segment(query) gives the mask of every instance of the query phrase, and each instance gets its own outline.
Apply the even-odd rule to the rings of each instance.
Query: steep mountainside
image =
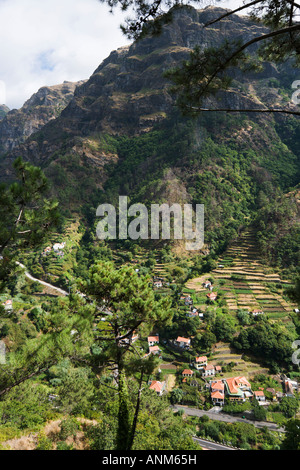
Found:
[[[83,82],[74,83],[70,82],[64,82],[64,84],[40,88],[20,109],[16,110],[3,109],[3,118],[0,124],[0,154],[11,151],[26,140],[29,136],[43,127],[49,121],[57,118],[73,97],[76,87]]]
[[[7,178],[13,159],[18,155],[42,167],[53,183],[53,191],[61,200],[65,213],[81,213],[90,224],[94,219],[97,205],[102,202],[117,203],[119,195],[129,195],[132,201],[149,203],[154,202],[181,202],[204,203],[206,214],[206,240],[211,252],[222,249],[237,234],[240,227],[252,220],[260,209],[299,184],[299,120],[285,115],[250,113],[233,114],[219,113],[207,113],[194,120],[182,117],[175,105],[175,98],[170,92],[170,84],[163,76],[164,71],[181,63],[196,44],[203,47],[220,45],[226,38],[246,40],[262,32],[263,27],[246,18],[235,15],[208,28],[203,28],[204,23],[220,15],[224,11],[218,8],[209,8],[197,11],[193,8],[180,8],[174,11],[173,22],[164,27],[161,35],[140,40],[127,47],[112,52],[87,81],[76,88],[74,96],[56,119],[52,119],[37,132],[32,134],[23,144],[2,156],[0,176]],[[237,73],[231,89],[216,99],[209,99],[209,104],[239,109],[272,106],[291,106],[291,85],[297,73],[288,63],[279,67],[265,62],[262,73],[249,75]],[[6,124],[9,114],[0,125]]]
[[[0,105],[0,120],[4,118],[7,113],[9,112],[9,108],[5,105]]]

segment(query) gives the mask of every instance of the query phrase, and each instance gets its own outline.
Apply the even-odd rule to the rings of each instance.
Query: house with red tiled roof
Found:
[[[213,292],[211,292],[206,295],[209,300],[211,301],[215,301],[217,297],[217,294]]]
[[[150,346],[154,346],[154,345],[159,343],[159,336],[157,335],[153,336],[149,336],[148,339],[148,345]]]
[[[252,398],[253,394],[251,390],[251,386],[247,379],[243,376],[238,376],[240,377],[233,377],[225,379],[224,380],[226,394],[227,394],[230,400],[244,401],[248,398]]]
[[[225,399],[225,397],[224,393],[217,391],[211,393],[211,399],[214,405],[224,405]]]
[[[162,395],[165,388],[165,384],[166,383],[154,380],[153,380],[150,385],[149,389],[152,390],[153,390],[160,396]]]
[[[160,348],[156,345],[154,346],[150,346],[149,349],[150,354],[156,355],[160,355],[161,351]]]
[[[202,369],[206,366],[207,366],[207,360],[208,362],[207,356],[199,356],[195,358],[194,366],[197,370],[201,370]]]
[[[224,384],[221,380],[217,380],[215,381],[211,381],[210,383],[211,399],[214,405],[219,405],[219,406],[224,404],[225,396],[225,388]]]
[[[207,365],[203,367],[202,372],[202,377],[205,377],[214,376],[216,372],[215,370],[215,366],[212,364],[207,364]]]
[[[190,346],[191,340],[188,338],[186,338],[178,336],[176,340],[177,345],[182,348],[189,348]]]
[[[185,377],[192,377],[194,373],[193,371],[189,369],[185,369],[184,371],[183,369],[182,376]]]
[[[261,390],[257,390],[259,391],[254,391],[253,393],[255,398],[259,401],[265,401],[266,399],[263,391]]]
[[[262,310],[256,309],[252,311],[252,315],[254,316],[263,315],[264,313]]]

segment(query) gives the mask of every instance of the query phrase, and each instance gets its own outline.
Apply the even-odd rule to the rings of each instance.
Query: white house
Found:
[[[159,336],[157,335],[153,336],[149,336],[148,339],[148,345],[149,347],[159,343]]]
[[[177,345],[182,348],[189,348],[190,346],[191,340],[189,338],[185,338],[178,336],[176,340]]]
[[[194,367],[198,370],[200,370],[207,366],[207,356],[199,356],[195,358]]]
[[[211,364],[207,364],[202,370],[202,377],[205,377],[214,376],[216,372],[215,370],[215,366]]]
[[[263,391],[261,390],[257,391],[254,391],[253,393],[255,398],[259,401],[266,401],[266,398]]]
[[[61,242],[63,243],[55,243],[53,246],[53,250],[55,251],[59,251],[63,250],[65,246],[65,242]]]
[[[154,390],[157,394],[157,395],[161,396],[162,395],[165,388],[165,383],[163,382],[153,380],[150,385],[149,389],[152,390]]]

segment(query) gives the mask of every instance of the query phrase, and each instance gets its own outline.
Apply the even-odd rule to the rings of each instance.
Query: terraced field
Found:
[[[267,266],[260,261],[259,253],[256,247],[256,243],[254,233],[251,229],[247,229],[236,241],[231,244],[223,255],[218,261],[218,267],[208,274],[199,278],[191,280],[187,284],[187,288],[200,292],[207,291],[202,286],[202,282],[209,277],[214,278],[214,291],[223,293],[228,309],[233,313],[240,309],[244,309],[250,312],[254,310],[260,310],[267,314],[270,319],[275,321],[279,319],[284,322],[290,321],[289,315],[297,306],[286,300],[283,296],[283,287],[291,283],[289,281],[281,278],[279,274],[274,272]]]

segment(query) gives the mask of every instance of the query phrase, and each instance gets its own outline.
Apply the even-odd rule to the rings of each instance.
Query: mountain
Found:
[[[29,136],[37,131],[50,121],[57,118],[73,97],[76,87],[83,82],[74,83],[65,81],[63,84],[52,86],[45,86],[41,88],[28,100],[24,104],[20,109],[9,110],[3,108],[3,118],[0,124],[0,153],[10,152],[26,140]]]
[[[10,112],[0,123],[0,140],[3,152],[1,160],[1,178],[7,180],[13,159],[18,155],[42,167],[53,184],[53,193],[58,196],[66,214],[78,214],[90,222],[95,219],[96,206],[102,202],[117,203],[118,195],[128,195],[133,202],[185,202],[205,204],[206,218],[206,238],[208,250],[212,253],[224,248],[229,240],[236,236],[240,228],[251,221],[262,207],[296,187],[299,182],[299,120],[290,116],[253,113],[205,113],[195,120],[182,116],[176,106],[176,97],[170,93],[170,84],[163,75],[169,68],[180,65],[194,47],[219,46],[226,38],[248,40],[266,30],[263,25],[255,23],[247,17],[234,15],[205,29],[203,24],[225,12],[219,8],[194,9],[190,6],[173,10],[173,21],[164,27],[162,33],[158,36],[144,38],[111,53],[85,82],[77,86],[68,104],[56,116],[52,105],[43,107],[47,123],[37,118],[32,125],[29,116],[33,105],[27,104],[20,116],[27,116],[23,124],[17,123],[15,134],[13,125],[8,126],[9,120],[16,116],[16,112]],[[298,73],[289,63],[279,66],[265,61],[262,72],[245,74],[236,71],[231,89],[215,98],[209,98],[204,105],[227,107],[238,109],[272,106],[295,107],[291,102],[291,85]],[[37,96],[32,101],[37,104],[45,99]],[[31,134],[25,141],[16,147],[16,143],[25,139],[26,133]],[[32,133],[35,124],[41,130]]]
[[[9,112],[9,108],[5,105],[0,105],[0,120],[4,118],[5,115]]]

